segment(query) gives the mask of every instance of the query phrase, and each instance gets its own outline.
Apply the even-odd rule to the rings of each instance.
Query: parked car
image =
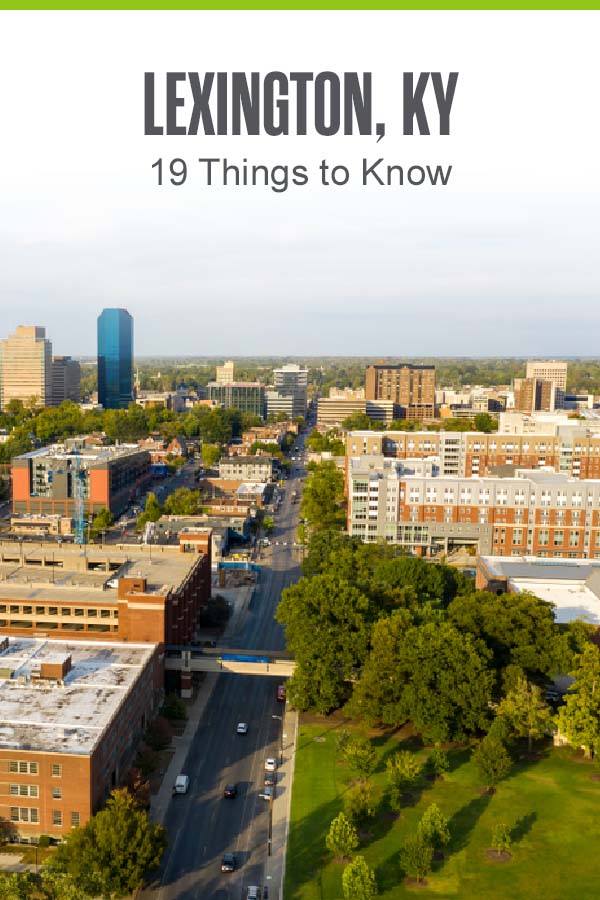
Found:
[[[237,794],[237,784],[232,783],[226,785],[224,789],[224,798],[235,798]]]
[[[265,772],[264,781],[264,786],[274,786],[276,781],[276,772]]]
[[[275,758],[267,758],[265,761],[264,771],[275,772],[277,768],[277,762]]]
[[[274,796],[274,786],[266,786],[259,792],[259,797],[267,801],[271,801]]]
[[[237,726],[237,734],[243,734],[243,735],[247,734],[248,730],[248,724],[243,722],[239,722]]]

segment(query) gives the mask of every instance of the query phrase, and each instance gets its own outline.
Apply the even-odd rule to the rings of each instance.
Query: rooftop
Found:
[[[0,652],[0,748],[90,755],[107,726],[127,696],[151,658],[155,648],[149,645],[123,644],[99,644],[95,642],[54,641],[13,637],[6,639],[7,647]],[[39,678],[40,664],[45,663],[60,663],[70,655],[72,666],[62,682]]]
[[[197,554],[183,553],[170,546],[116,545],[82,547],[66,544],[1,541],[0,546],[0,597],[4,599],[39,600],[43,599],[72,600],[108,603],[117,602],[117,591],[107,586],[108,580],[127,576],[146,579],[146,593],[164,596],[169,591],[176,591],[188,575],[198,558]]]
[[[142,452],[138,444],[126,444],[99,446],[91,446],[83,445],[76,450],[72,447],[68,447],[64,444],[54,444],[36,449],[15,458],[16,459],[25,459],[72,460],[78,458],[83,466],[101,464],[119,458]]]
[[[536,596],[553,604],[556,608],[556,621],[563,624],[578,618],[600,626],[600,561],[580,559],[564,560],[554,560],[536,557],[520,557],[482,557],[483,563],[492,575],[506,578],[510,589],[516,592],[528,591]]]

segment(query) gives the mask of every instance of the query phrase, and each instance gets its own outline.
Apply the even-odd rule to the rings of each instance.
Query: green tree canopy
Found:
[[[449,829],[448,818],[442,813],[437,804],[433,803],[425,810],[417,828],[417,833],[424,841],[435,849],[440,849],[448,844],[451,836]]]
[[[164,504],[164,510],[165,514],[183,516],[196,514],[198,511],[200,496],[199,491],[193,491],[186,487],[180,487],[167,497]]]
[[[313,532],[324,530],[340,530],[346,526],[346,506],[344,494],[344,477],[342,471],[331,461],[325,461],[318,464],[309,464],[309,476],[305,482],[301,505],[301,514]]]
[[[577,657],[572,675],[574,682],[565,697],[565,703],[558,712],[558,728],[566,737],[573,747],[583,747],[587,757],[600,752],[600,652],[596,644],[588,643]]]
[[[515,686],[500,703],[497,709],[497,715],[503,718],[508,722],[512,733],[517,737],[526,737],[528,741],[528,749],[531,753],[533,739],[541,737],[549,730],[552,720],[552,712],[543,699],[541,690],[537,685],[531,684],[524,678],[520,678]]]
[[[349,857],[353,850],[357,848],[359,843],[357,831],[354,825],[343,812],[340,812],[336,818],[332,820],[326,839],[326,845],[328,850],[337,858],[341,859]]]
[[[508,774],[512,766],[512,761],[502,741],[493,735],[487,734],[472,753],[472,758],[486,786],[490,788],[494,786]]]
[[[293,703],[303,710],[312,707],[321,712],[327,712],[338,707],[349,691],[347,680],[362,663],[368,652],[370,632],[373,613],[368,598],[349,583],[329,575],[320,575],[310,579],[304,578],[284,591],[275,618],[285,627],[287,646],[296,658],[296,669],[289,683],[289,692]]]
[[[138,809],[132,796],[125,790],[116,790],[111,795],[104,809],[91,818],[83,827],[73,830],[57,848],[49,864],[50,870],[68,875],[79,888],[93,897],[100,896],[109,900],[126,897],[142,885],[146,873],[157,866],[166,846],[166,833],[163,825],[155,825],[150,822],[147,813]]]
[[[344,895],[344,900],[370,900],[377,896],[378,891],[374,872],[370,869],[365,859],[361,856],[357,856],[345,869],[342,876],[342,883]]]

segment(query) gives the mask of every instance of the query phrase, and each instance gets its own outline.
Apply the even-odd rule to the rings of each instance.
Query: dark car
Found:
[[[231,853],[227,853],[223,855],[221,865],[221,872],[232,872],[235,870],[236,862],[235,855]]]
[[[227,784],[224,789],[224,798],[235,798],[237,794],[237,784]]]
[[[274,786],[276,779],[276,772],[265,772],[264,783],[265,786]]]

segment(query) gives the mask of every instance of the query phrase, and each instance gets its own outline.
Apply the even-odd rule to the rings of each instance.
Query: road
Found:
[[[277,756],[281,737],[281,721],[271,717],[281,715],[282,709],[276,698],[277,679],[235,675],[221,675],[194,738],[185,769],[191,780],[190,793],[173,798],[165,819],[170,843],[157,884],[143,892],[144,900],[240,900],[247,884],[268,884],[268,803],[257,796],[263,785],[265,757]],[[228,646],[269,650],[284,649],[284,633],[274,616],[282,589],[300,578],[299,553],[292,548],[298,523],[299,505],[291,502],[291,491],[300,490],[305,470],[296,463],[291,476],[285,483],[284,499],[276,516],[272,540],[278,543],[262,553],[261,580],[246,619],[227,640]],[[220,868],[221,856],[227,852],[234,852],[239,866],[234,873],[222,874]],[[232,800],[223,799],[223,787],[230,782],[238,783],[238,796]],[[236,724],[243,721],[249,724],[248,735],[236,735]],[[278,795],[290,789],[290,785],[278,784]]]

